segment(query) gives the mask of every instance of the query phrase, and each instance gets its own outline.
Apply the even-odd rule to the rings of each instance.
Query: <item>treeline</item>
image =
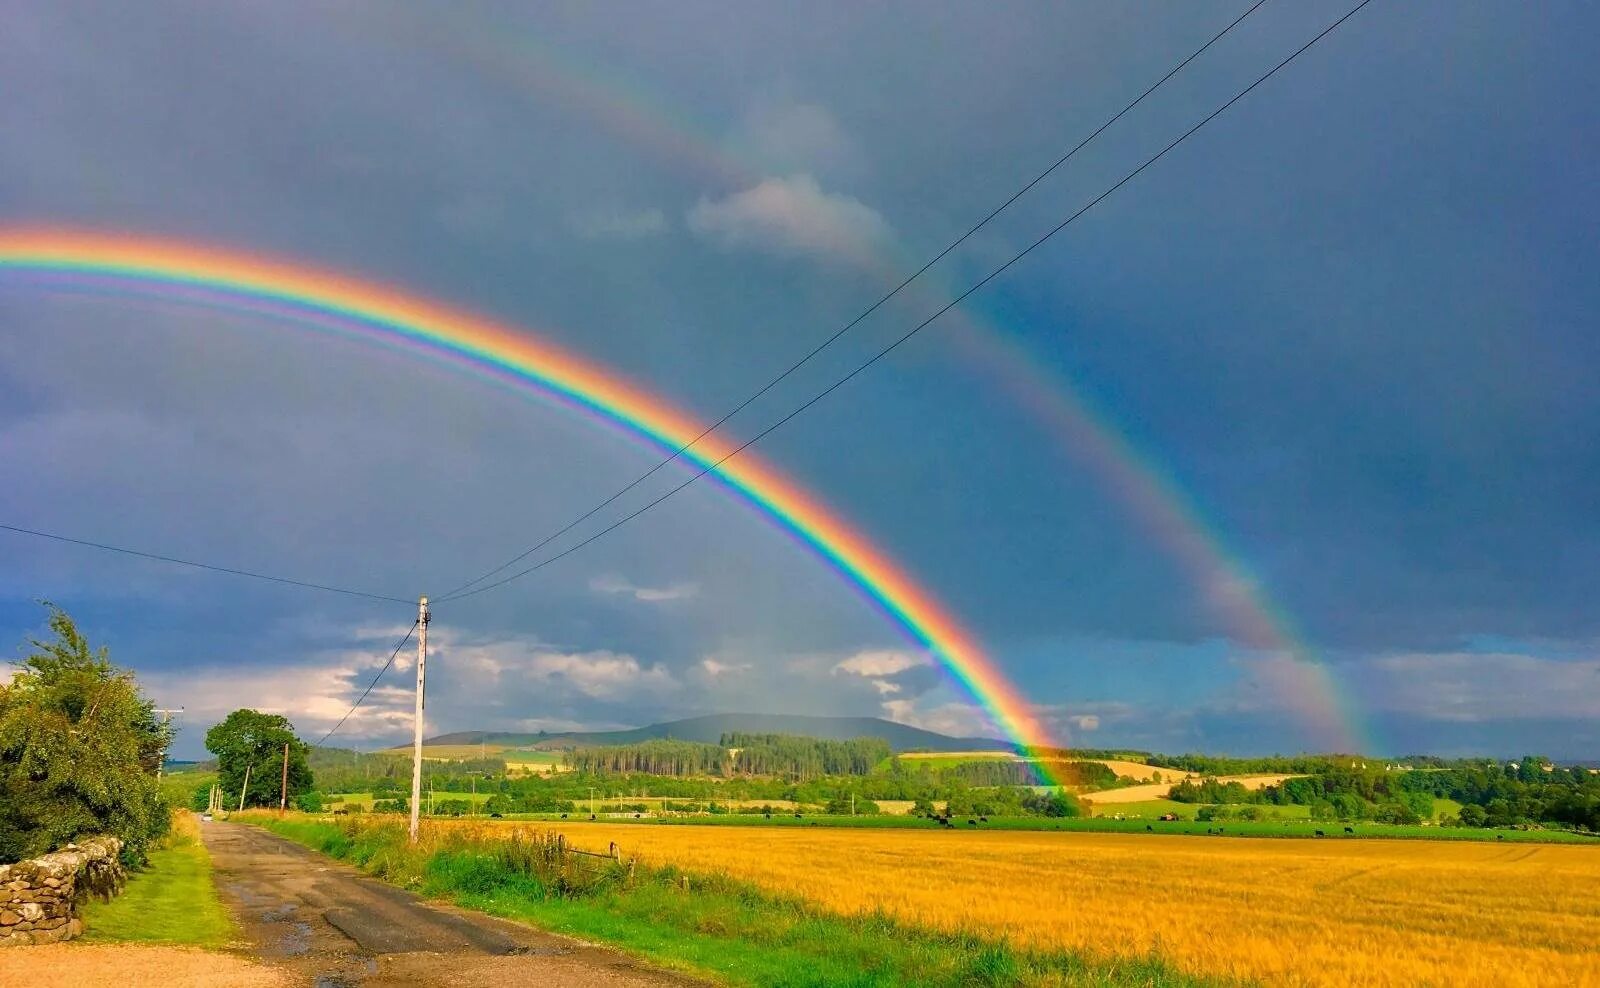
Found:
[[[779,776],[810,778],[825,775],[859,776],[868,774],[893,755],[890,745],[882,739],[867,737],[841,741],[782,734],[753,734],[733,732],[721,736],[722,748],[738,751],[732,767],[741,775]]]
[[[1400,773],[1356,769],[1327,771],[1323,774],[1285,780],[1281,783],[1251,790],[1238,782],[1220,782],[1213,777],[1197,782],[1187,779],[1170,789],[1169,798],[1177,802],[1215,804],[1230,806],[1260,804],[1309,806],[1312,819],[1365,820],[1386,823],[1415,825],[1433,816],[1432,798],[1422,793],[1406,791],[1399,783]]]
[[[612,775],[632,773],[670,776],[727,775],[730,759],[727,751],[718,745],[674,740],[652,740],[634,744],[578,749],[566,752],[564,762],[575,771],[598,775]]]
[[[1327,767],[1318,772],[1252,791],[1237,782],[1223,783],[1214,778],[1178,783],[1168,793],[1177,802],[1232,805],[1265,804],[1309,806],[1313,819],[1369,820],[1412,825],[1432,816],[1434,797],[1462,803],[1458,821],[1463,825],[1498,827],[1549,825],[1600,832],[1600,776],[1582,767],[1558,768],[1542,757],[1530,756],[1516,763],[1468,762],[1457,768],[1389,770],[1379,767]]]
[[[971,786],[1031,786],[1056,785],[1107,788],[1117,784],[1118,778],[1112,770],[1098,761],[1052,761],[1042,762],[1001,759],[984,759],[956,764],[940,771],[946,779],[957,779]]]
[[[347,749],[311,748],[308,755],[309,765],[315,776],[320,790],[329,793],[354,792],[369,792],[388,781],[409,792],[412,769],[411,753],[383,752],[365,753]],[[448,761],[424,760],[424,773],[431,781],[459,777],[465,784],[473,775],[480,778],[504,775],[507,770],[506,761],[496,758],[449,760]]]
[[[1218,756],[1191,753],[1179,755],[1148,754],[1143,759],[1144,763],[1160,768],[1169,768],[1204,776],[1215,776],[1257,774],[1310,774],[1354,765],[1359,768],[1365,761],[1362,756],[1342,755],[1310,755],[1247,757]]]
[[[1461,802],[1460,821],[1467,826],[1507,827],[1534,824],[1553,824],[1600,833],[1600,776],[1583,767],[1559,768],[1543,757],[1529,756],[1516,763],[1499,764],[1480,762],[1441,771],[1403,772],[1402,784],[1409,789]]]
[[[728,733],[718,745],[674,740],[653,740],[635,744],[577,749],[567,753],[564,760],[574,771],[593,775],[614,775],[636,773],[675,777],[709,776],[723,778],[746,777],[774,777],[790,779],[808,779],[826,776],[865,776],[893,754],[887,742],[874,738],[835,740],[777,734]]]

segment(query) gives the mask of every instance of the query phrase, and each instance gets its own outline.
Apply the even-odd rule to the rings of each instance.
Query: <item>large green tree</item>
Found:
[[[279,806],[286,744],[288,749],[288,795],[291,806],[299,795],[313,789],[314,777],[308,763],[308,746],[296,736],[293,726],[284,716],[240,708],[206,732],[206,748],[218,758],[219,781],[227,808],[236,808],[248,774],[248,791],[244,800],[244,806]]]
[[[170,824],[169,810],[157,784],[157,774],[171,736],[130,673],[111,665],[106,647],[93,648],[64,611],[50,604],[49,639],[30,641],[31,650],[10,683],[0,687],[0,861],[18,860],[50,851],[80,836],[106,832],[124,839],[129,857],[140,858],[148,842],[165,833]]]

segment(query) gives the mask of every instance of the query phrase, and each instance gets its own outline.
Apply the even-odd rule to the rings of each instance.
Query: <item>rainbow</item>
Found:
[[[490,320],[379,285],[326,271],[206,246],[148,238],[47,228],[0,230],[0,270],[87,286],[247,308],[258,306],[313,326],[326,326],[489,372],[611,423],[670,452],[691,443],[704,427],[665,401],[550,344]],[[1026,751],[1051,746],[1052,741],[1023,698],[955,618],[878,549],[809,494],[756,457],[746,454],[716,465],[735,445],[710,435],[681,455],[687,461],[712,470],[723,484],[821,557],[944,667],[1005,735]]]
[[[1331,668],[1299,630],[1290,612],[1275,603],[1217,526],[1209,522],[1172,472],[1135,445],[1079,385],[1047,370],[1002,325],[970,303],[941,317],[942,330],[962,352],[963,366],[990,379],[1042,425],[1069,459],[1087,468],[1122,507],[1182,568],[1212,611],[1224,620],[1231,638],[1252,651],[1257,673],[1293,712],[1305,738],[1324,749],[1351,752],[1383,749]],[[500,22],[489,29],[459,18],[418,19],[409,23],[390,18],[384,26],[404,32],[407,40],[485,75],[509,92],[539,104],[556,104],[589,123],[717,188],[748,188],[766,177],[760,163],[729,149],[712,128],[660,100],[656,88],[595,72],[593,65],[515,24]],[[859,244],[846,253],[871,276],[892,286],[923,260],[878,244]],[[936,306],[955,293],[931,271],[911,292]]]

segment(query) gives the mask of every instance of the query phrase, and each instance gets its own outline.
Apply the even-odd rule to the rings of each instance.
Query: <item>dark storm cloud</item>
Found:
[[[1187,53],[1236,11],[1194,6],[1152,17],[1116,8],[804,8],[679,5],[617,17],[605,10],[323,8],[5,4],[0,52],[0,222],[63,223],[223,242],[359,273],[525,325],[706,415],[716,416],[873,299],[876,282],[835,256],[860,239],[915,257],[929,253]],[[1086,394],[1196,506],[1202,521],[1335,663],[1364,671],[1386,656],[1458,654],[1476,637],[1594,641],[1599,539],[1594,258],[1600,195],[1582,172],[1600,129],[1579,93],[1596,81],[1579,42],[1594,14],[1576,4],[1525,15],[1425,4],[1372,8],[984,293],[998,332]],[[114,298],[64,298],[0,281],[1,521],[412,596],[496,565],[638,474],[650,455],[591,422],[410,357],[241,317]],[[1205,589],[1116,487],[1024,408],[1010,382],[980,374],[938,325],[764,443],[768,456],[868,533],[977,632],[1021,689],[1078,736],[1153,747],[1287,748],[1297,737],[1281,716],[1215,715],[1239,684],[1237,628],[1209,609]],[[615,724],[719,708],[878,712],[966,727],[982,717],[925,665],[873,677],[831,671],[850,657],[908,649],[890,627],[820,563],[722,493],[705,486],[512,589],[441,610],[441,641],[508,668],[501,696],[441,682],[459,721]],[[197,668],[217,705],[291,669],[315,669],[324,707],[353,692],[352,635],[406,614],[6,538],[0,545],[0,633],[17,640],[40,623],[34,596],[57,598],[168,690]],[[1324,4],[1271,6],[949,262],[951,284],[975,277],[1102,188],[1341,12]],[[1369,703],[1417,748],[1501,747],[1558,735],[1536,709],[1481,710],[1469,727],[1422,708],[1393,712]],[[751,433],[928,312],[929,297],[888,307],[734,426]],[[1407,667],[1406,681],[1449,683],[1461,670],[1445,661]],[[650,689],[601,691],[606,674]]]

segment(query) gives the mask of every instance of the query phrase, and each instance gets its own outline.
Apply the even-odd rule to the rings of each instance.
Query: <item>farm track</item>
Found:
[[[224,900],[239,921],[255,955],[289,975],[293,982],[327,988],[405,988],[424,985],[553,984],[586,988],[659,988],[699,983],[644,968],[625,955],[480,914],[431,903],[286,840],[245,825],[213,822],[203,826],[202,837],[213,858],[215,880]]]

